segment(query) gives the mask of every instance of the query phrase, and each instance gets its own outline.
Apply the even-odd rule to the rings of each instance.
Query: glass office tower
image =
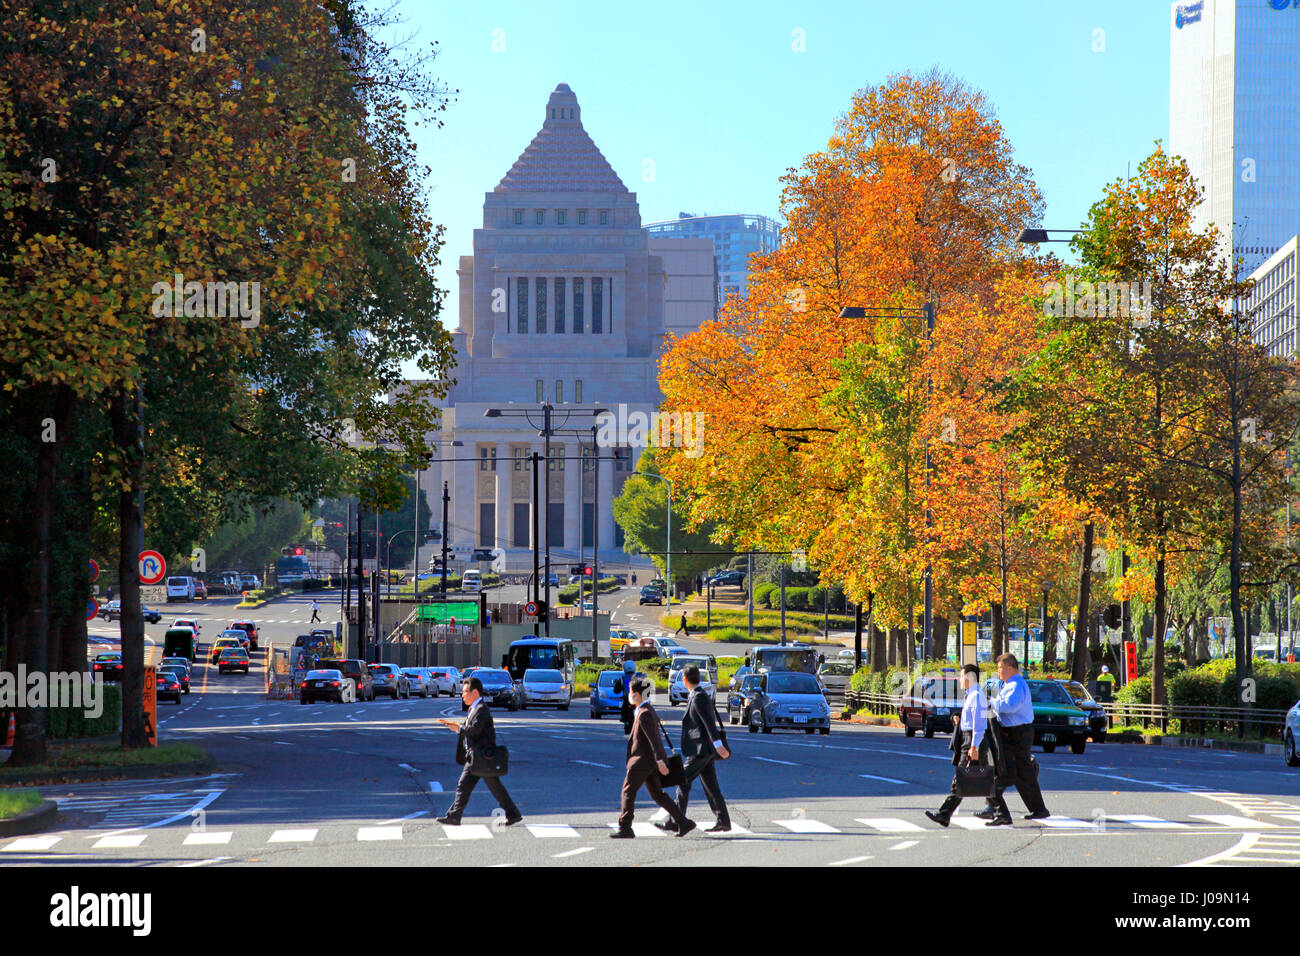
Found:
[[[678,219],[646,224],[644,228],[653,236],[663,236],[679,238],[713,238],[718,278],[718,305],[733,295],[745,295],[749,256],[756,253],[763,254],[777,249],[780,238],[780,228],[775,220],[759,215],[734,214],[730,215],[697,215],[681,212]]]

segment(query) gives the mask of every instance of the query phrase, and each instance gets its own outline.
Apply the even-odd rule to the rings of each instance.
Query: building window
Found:
[[[558,225],[564,225],[566,220],[566,210],[556,210],[556,221]]]
[[[603,279],[594,276],[591,280],[591,333],[601,333],[603,329]]]
[[[497,450],[495,446],[480,447],[480,471],[497,471]]]
[[[541,404],[545,402],[544,385],[544,379],[536,379],[536,399],[537,403]]]
[[[564,471],[565,460],[563,456],[563,446],[553,450],[553,457],[548,460],[548,470],[553,472],[556,471]]]
[[[585,225],[587,218],[587,210],[578,210],[578,225]]]
[[[522,225],[523,221],[523,210],[514,210],[514,223],[517,225]]]
[[[606,225],[608,221],[608,212],[605,210],[601,210],[599,213],[599,225]]]
[[[547,323],[547,282],[541,278],[534,280],[536,300],[536,332],[545,334]]]
[[[554,284],[555,314],[553,326],[555,333],[563,333],[565,329],[565,279],[561,277],[555,277]]]
[[[514,471],[531,471],[531,450],[526,446],[517,446],[513,448],[514,467]]]
[[[537,225],[544,225],[544,210],[535,210],[535,220]]]
[[[562,404],[564,400],[563,397],[563,381],[558,379],[557,378],[555,388],[555,402],[558,404]]]
[[[579,277],[573,279],[573,333],[583,333],[584,317],[584,279]]]
[[[529,279],[520,277],[517,281],[517,320],[516,331],[525,334],[528,330],[528,293]]]
[[[580,403],[583,401],[582,392],[582,380],[575,380],[574,393],[574,399],[575,403]]]

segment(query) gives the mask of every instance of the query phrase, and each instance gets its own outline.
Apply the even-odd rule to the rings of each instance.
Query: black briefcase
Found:
[[[499,777],[508,774],[508,751],[505,745],[490,746],[471,750],[469,754],[469,768],[472,775],[479,777]]]
[[[661,724],[661,731],[668,746],[668,754],[665,762],[669,769],[668,774],[659,774],[659,782],[662,787],[681,787],[685,782],[683,757],[673,750],[671,742]]]
[[[956,769],[955,778],[957,793],[962,797],[991,797],[995,795],[996,789],[996,775],[993,767],[979,764],[974,764],[966,766],[960,766]]]

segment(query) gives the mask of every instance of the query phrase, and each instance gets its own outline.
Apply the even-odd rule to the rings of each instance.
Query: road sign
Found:
[[[524,613],[528,616],[535,616],[538,612],[538,603],[534,601],[529,601],[524,606]]]
[[[152,550],[146,550],[139,553],[138,564],[140,583],[144,585],[154,585],[160,583],[166,575],[166,566],[164,558],[159,552]]]
[[[99,565],[92,559],[90,559],[89,564],[90,577],[89,579],[91,583],[96,582],[99,572]]]
[[[1136,642],[1128,641],[1125,645],[1126,673],[1126,682],[1130,682],[1137,679],[1138,675],[1138,659]]]
[[[156,686],[157,672],[151,667],[145,667],[144,672],[144,682],[142,706],[145,733],[149,746],[153,747],[157,746],[157,709]]]
[[[97,601],[94,597],[88,598],[87,611],[87,620],[94,620],[97,616],[99,612],[99,606]]]

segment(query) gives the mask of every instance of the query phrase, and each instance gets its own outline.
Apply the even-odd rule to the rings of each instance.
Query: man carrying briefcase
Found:
[[[462,699],[468,708],[468,715],[459,725],[453,721],[444,722],[458,730],[456,759],[463,767],[452,804],[444,816],[436,818],[437,822],[453,826],[459,825],[463,811],[479,779],[483,779],[492,795],[506,813],[505,826],[521,822],[522,816],[500,779],[507,769],[506,748],[496,744],[494,724],[488,704],[482,699],[482,683],[478,677],[472,677],[462,686]]]
[[[980,686],[980,674],[977,666],[969,664],[963,668],[962,681],[965,696],[959,727],[955,727],[952,739],[953,761],[956,769],[949,796],[938,811],[925,811],[927,817],[946,828],[964,796],[985,796],[998,813],[1010,816],[1002,797],[996,793],[996,774],[989,761],[990,746],[995,744],[987,730],[987,704]]]

